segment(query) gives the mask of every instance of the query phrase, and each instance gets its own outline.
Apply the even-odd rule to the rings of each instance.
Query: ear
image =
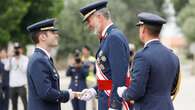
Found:
[[[46,35],[45,33],[41,33],[39,39],[39,41],[45,41],[47,36]]]

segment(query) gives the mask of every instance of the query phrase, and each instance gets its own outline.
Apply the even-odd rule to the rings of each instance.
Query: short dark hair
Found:
[[[32,42],[36,44],[39,43],[39,32],[33,32],[30,34],[31,38],[31,40],[34,41]]]
[[[39,43],[39,38],[40,34],[47,32],[45,31],[38,31],[36,32],[32,32],[31,34],[31,38],[34,43],[37,44]]]
[[[146,28],[149,30],[149,34],[155,36],[159,36],[160,33],[162,28],[162,25],[153,25],[145,24]]]
[[[84,45],[83,48],[85,48],[89,51],[90,51],[90,47],[88,45]]]

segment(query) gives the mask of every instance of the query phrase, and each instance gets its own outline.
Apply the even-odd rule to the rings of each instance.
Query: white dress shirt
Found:
[[[28,61],[28,57],[23,55],[20,55],[18,59],[14,58],[16,57],[11,58],[10,65],[10,79],[9,83],[10,87],[19,87],[23,86],[27,84],[27,69]]]

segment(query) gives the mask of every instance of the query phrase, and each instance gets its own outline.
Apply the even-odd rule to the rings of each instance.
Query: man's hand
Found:
[[[73,92],[72,93],[72,89],[68,89],[69,95],[69,99],[72,100],[75,96]]]
[[[74,97],[80,99],[81,95],[82,96],[81,92],[73,91],[72,92],[74,95]]]
[[[122,95],[127,88],[126,86],[121,86],[123,87],[119,87],[117,88],[117,92],[120,98],[121,96],[122,98]]]
[[[95,97],[97,94],[95,90],[96,89],[91,88],[90,89],[86,89],[82,90],[80,100],[88,101]]]

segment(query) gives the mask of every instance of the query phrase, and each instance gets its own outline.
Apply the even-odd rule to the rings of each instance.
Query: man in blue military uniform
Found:
[[[66,72],[66,76],[67,76],[71,77],[71,81],[69,86],[69,90],[70,89],[73,91],[81,92],[82,90],[87,88],[86,79],[86,78],[88,75],[88,70],[89,70],[87,65],[83,64],[82,60],[81,62],[81,57],[80,53],[81,54],[79,50],[77,50],[75,51],[74,60],[74,64],[70,65],[67,70]],[[86,110],[86,101],[79,100],[78,98],[74,98],[71,102],[72,102],[73,110]]]
[[[171,91],[176,80],[180,70],[180,65],[178,57],[169,49],[162,44],[159,39],[159,35],[162,27],[164,23],[166,23],[165,19],[155,14],[145,12],[141,12],[143,13],[138,14],[139,23],[137,25],[139,28],[139,33],[140,39],[144,44],[144,48],[138,51],[135,56],[133,65],[131,86],[129,88],[125,87],[119,87],[117,91],[119,95],[120,96],[124,98],[126,100],[133,100],[134,102],[134,110],[172,110],[174,109],[171,98]]]
[[[117,93],[117,87],[121,86],[125,86],[125,82],[128,70],[129,52],[128,42],[126,37],[112,22],[110,13],[106,7],[107,7],[107,0],[102,0],[90,4],[80,9],[80,13],[84,16],[84,21],[86,21],[88,26],[89,30],[94,32],[98,37],[100,41],[100,45],[96,55],[96,58],[97,62],[96,67],[97,71],[96,74],[98,81],[98,87],[83,90],[82,93],[81,100],[85,100],[87,101],[93,98],[97,95],[98,95],[98,109],[101,110],[121,110],[123,104],[128,110],[127,103],[122,100],[123,99],[119,97]]]
[[[52,59],[50,55],[50,52],[52,48],[57,46],[58,44],[58,40],[59,36],[58,35],[57,30],[54,26],[55,19],[47,19],[31,25],[27,27],[27,29],[32,35],[32,39],[36,46],[35,50],[29,61],[27,72],[28,84],[29,97],[28,98],[29,101],[28,106],[28,110],[61,110],[60,103],[61,102],[67,102],[71,97],[72,99],[73,95],[71,91],[62,91],[60,90],[59,79],[59,75],[55,67]]]

